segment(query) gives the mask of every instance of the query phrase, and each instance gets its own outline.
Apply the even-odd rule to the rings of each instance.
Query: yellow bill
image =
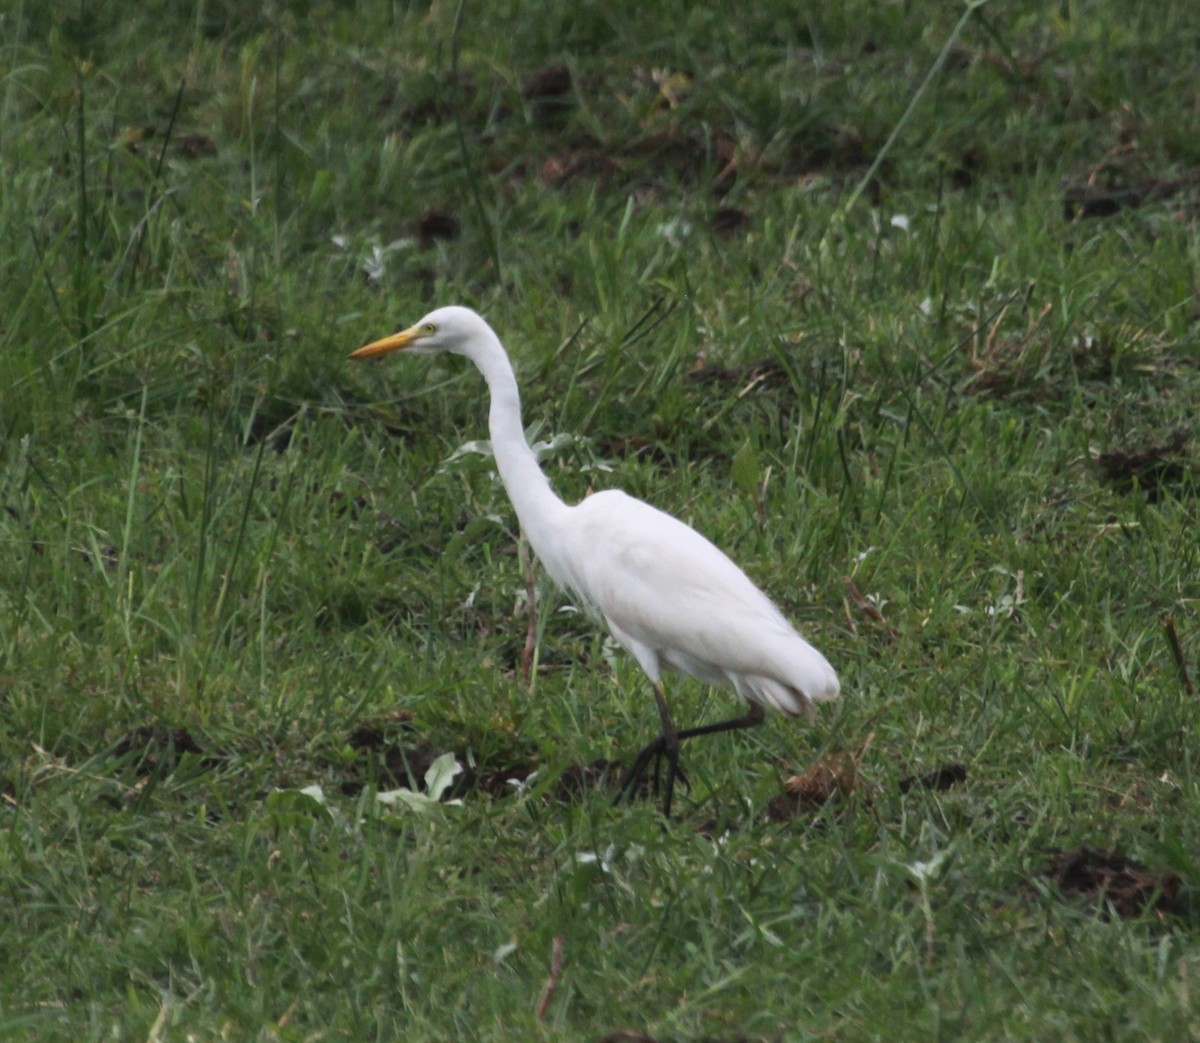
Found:
[[[414,326],[408,329],[370,343],[355,350],[348,356],[352,360],[364,360],[374,358],[412,346],[421,334],[421,327]]]

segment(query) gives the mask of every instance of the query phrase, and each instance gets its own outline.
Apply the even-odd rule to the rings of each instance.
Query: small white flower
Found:
[[[673,246],[680,246],[682,241],[690,237],[693,231],[693,226],[691,222],[683,218],[676,218],[658,225],[657,233],[664,238]]]
[[[520,796],[525,794],[537,777],[539,771],[535,770],[524,778],[510,778],[506,780],[506,784],[513,787],[516,795]]]
[[[943,851],[936,854],[928,860],[921,860],[915,861],[906,867],[918,883],[923,884],[937,877],[947,857],[947,852]]]
[[[609,845],[602,854],[594,852],[578,852],[575,857],[577,864],[583,865],[596,864],[603,873],[610,873],[612,869],[612,863],[615,853],[615,845]]]

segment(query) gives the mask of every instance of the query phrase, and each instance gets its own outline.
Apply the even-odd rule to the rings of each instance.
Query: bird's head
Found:
[[[423,354],[443,351],[470,356],[473,348],[494,337],[487,323],[471,309],[459,306],[447,306],[432,311],[411,327],[363,346],[351,353],[349,359],[366,360],[401,350]]]

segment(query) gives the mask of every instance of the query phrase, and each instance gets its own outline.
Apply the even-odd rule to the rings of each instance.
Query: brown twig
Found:
[[[879,607],[862,594],[852,576],[845,576],[844,580],[846,591],[853,605],[867,617],[878,623],[884,623],[884,617]]]
[[[563,958],[563,944],[561,936],[555,935],[552,940],[551,961],[549,975],[541,993],[536,1012],[536,1017],[539,1022],[544,1021],[550,1004],[553,999],[559,983]]]
[[[1189,674],[1183,650],[1175,626],[1173,618],[1169,613],[1162,617],[1161,624],[1165,633],[1168,645],[1180,675],[1182,683],[1188,695],[1195,697],[1197,693],[1196,687]]]
[[[899,637],[899,631],[894,627],[888,625],[880,608],[874,601],[862,594],[853,576],[844,576],[844,586],[848,599],[856,609],[872,621],[882,626],[889,639],[895,639]],[[857,634],[857,627],[851,615],[847,611],[847,618],[853,632]]]
[[[301,1002],[301,997],[297,996],[277,1021],[276,1025],[279,1029],[286,1027],[299,1007]]]

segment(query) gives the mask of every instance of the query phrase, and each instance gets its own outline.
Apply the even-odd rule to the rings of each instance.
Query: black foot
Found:
[[[678,762],[678,747],[672,756],[666,735],[661,735],[640,751],[622,780],[613,801],[614,807],[624,800],[632,801],[636,793],[641,789],[649,763],[653,760],[652,791],[656,798],[660,791],[660,769],[663,758],[667,759],[667,776],[666,783],[667,801],[664,807],[664,814],[669,815],[670,799],[676,777],[690,789],[690,782]]]

